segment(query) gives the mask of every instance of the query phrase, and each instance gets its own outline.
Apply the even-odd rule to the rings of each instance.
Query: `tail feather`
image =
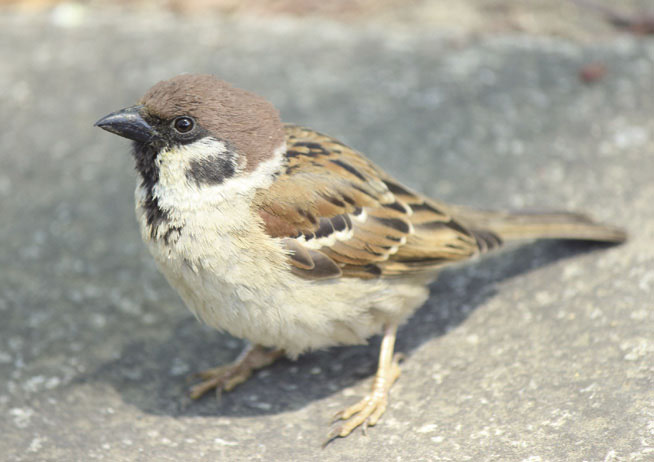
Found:
[[[473,235],[476,240],[478,249],[481,253],[485,253],[489,251],[493,250],[502,246],[503,242],[502,238],[497,234],[489,230],[472,229],[471,231]]]
[[[513,212],[500,212],[475,210],[457,206],[454,213],[458,220],[467,225],[486,242],[488,233],[494,234],[502,240],[533,239],[566,239],[595,241],[613,243],[620,243],[625,241],[627,237],[625,231],[617,227],[598,223],[587,216],[579,213],[569,212],[533,212],[529,211]]]

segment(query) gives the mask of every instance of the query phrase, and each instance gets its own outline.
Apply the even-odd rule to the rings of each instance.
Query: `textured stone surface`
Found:
[[[341,26],[315,21],[178,21],[169,16],[115,16],[97,13],[80,22],[69,17],[4,15],[1,19],[0,62],[0,243],[0,458],[13,461],[70,460],[259,460],[646,461],[654,458],[654,121],[654,42],[624,37],[592,46],[558,40],[511,36],[460,42],[434,34]],[[213,397],[191,403],[185,395],[188,373],[231,360],[242,343],[199,325],[156,271],[139,238],[132,210],[133,173],[126,142],[91,127],[98,117],[133,102],[151,83],[183,71],[211,72],[271,99],[285,118],[342,138],[410,185],[445,200],[485,207],[544,207],[581,209],[628,228],[632,240],[618,248],[553,242],[514,247],[475,264],[446,271],[434,287],[429,301],[400,332],[398,344],[408,356],[385,417],[365,438],[358,433],[320,449],[330,415],[365,394],[375,367],[377,338],[368,346],[332,349],[277,363],[217,402]],[[593,86],[579,82],[579,66],[596,61],[604,62],[609,73]]]

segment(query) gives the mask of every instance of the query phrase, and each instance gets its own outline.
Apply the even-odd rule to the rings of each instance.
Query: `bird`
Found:
[[[334,138],[302,126],[282,123],[277,109],[264,98],[231,85],[212,75],[187,73],[154,84],[136,104],[112,113],[94,123],[99,128],[131,140],[136,170],[135,209],[141,235],[159,269],[193,314],[207,325],[248,341],[248,345],[234,362],[198,373],[202,381],[190,389],[191,398],[198,398],[212,389],[229,391],[249,378],[253,372],[284,356],[292,359],[308,351],[340,345],[364,344],[372,336],[382,334],[378,363],[369,395],[335,415],[326,441],[349,435],[355,428],[375,426],[386,410],[391,387],[400,375],[401,355],[394,352],[397,329],[429,298],[429,287],[443,267],[499,248],[504,242],[521,239],[566,239],[616,243],[624,242],[627,233],[617,227],[598,223],[581,213],[491,211],[444,203],[419,193],[390,176],[361,153]]]

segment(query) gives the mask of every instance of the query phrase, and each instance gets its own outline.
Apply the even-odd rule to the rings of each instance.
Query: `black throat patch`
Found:
[[[146,196],[144,204],[144,208],[146,212],[146,217],[147,223],[150,227],[150,235],[153,239],[156,237],[159,226],[163,224],[168,223],[170,219],[166,211],[161,208],[156,197],[154,197],[153,192],[154,185],[159,181],[159,171],[155,164],[155,161],[159,148],[150,144],[146,144],[138,142],[134,142],[133,147],[133,153],[136,163],[136,169],[140,174],[143,179],[141,185],[146,190]]]

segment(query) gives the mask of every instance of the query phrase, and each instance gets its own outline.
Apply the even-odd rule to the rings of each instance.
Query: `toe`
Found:
[[[216,388],[220,388],[220,380],[216,378],[204,381],[190,388],[190,397],[193,399],[197,399],[203,396],[207,392],[212,389]]]
[[[372,426],[376,425],[380,417],[385,413],[387,405],[387,399],[385,398],[379,402],[374,410],[369,417],[366,422],[367,425]]]

